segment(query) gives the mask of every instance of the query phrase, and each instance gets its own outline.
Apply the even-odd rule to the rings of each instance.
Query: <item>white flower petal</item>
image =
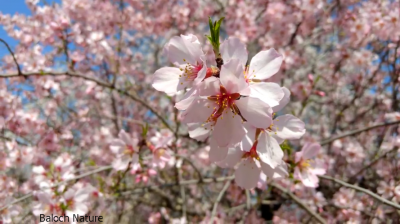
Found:
[[[200,57],[204,54],[201,49],[200,45],[185,38],[180,38],[182,37],[175,36],[169,41],[165,47],[165,51],[168,55],[170,62],[176,65],[182,65],[188,63],[194,65],[198,62],[200,62]]]
[[[215,77],[209,77],[199,84],[198,89],[200,97],[201,96],[211,96],[219,94],[220,90],[220,84],[221,84],[219,79]]]
[[[205,79],[207,70],[207,67],[205,58],[201,57],[201,61],[203,65],[203,66],[200,71],[198,71],[197,75],[193,82],[194,87],[195,86],[199,84]]]
[[[265,163],[259,163],[261,164],[261,168],[264,173],[269,177],[267,178],[278,179],[283,178],[288,176],[287,166],[286,163],[282,162],[282,164],[278,165],[274,170],[272,167]]]
[[[277,167],[278,165],[282,163],[282,159],[284,155],[283,151],[282,150],[277,141],[266,132],[260,134],[256,150],[262,162],[263,162],[269,165],[273,168]]]
[[[266,103],[271,107],[278,106],[280,102],[283,98],[285,94],[284,93],[279,85],[275,83],[269,82],[261,82],[259,83],[254,83],[249,86],[251,90],[250,97],[254,97],[260,99]]]
[[[201,123],[190,123],[186,125],[188,125],[188,129],[190,137],[197,140],[202,141],[203,141],[208,138],[211,131],[211,123],[206,123],[203,127]]]
[[[196,88],[192,88],[187,92],[186,92],[182,99],[174,105],[179,110],[185,110],[190,106],[193,101],[194,100],[198,98],[198,92]]]
[[[259,52],[259,53],[254,56],[251,60],[249,68],[249,77],[259,79],[266,79],[271,77],[278,72],[282,63],[283,58],[282,55],[273,49],[269,49],[269,50]]]
[[[306,143],[303,147],[301,151],[302,151],[302,158],[307,159],[311,159],[318,155],[319,152],[321,148],[320,144],[316,143]]]
[[[212,113],[214,109],[214,105],[215,103],[207,99],[195,99],[191,104],[187,110],[183,112],[182,117],[182,121],[185,123],[196,123],[200,122],[201,123],[205,122]]]
[[[240,146],[236,146],[236,147],[229,148],[228,151],[227,155],[224,160],[217,162],[216,164],[222,168],[233,168],[236,164],[240,162],[244,153],[241,149]]]
[[[245,189],[250,189],[256,187],[260,176],[261,171],[254,162],[252,158],[247,158],[242,161],[237,169],[236,168],[235,175],[235,181],[237,185]]]
[[[164,67],[162,68],[157,70],[154,74],[152,85],[156,90],[164,92],[169,95],[175,95],[178,91],[183,89],[185,87],[184,86],[180,84],[180,79],[179,75],[183,73],[182,72],[179,68],[169,67]]]
[[[226,147],[232,144],[235,144],[240,142],[243,138],[246,133],[244,127],[243,127],[241,118],[237,115],[234,115],[230,110],[226,110],[229,112],[227,113],[223,112],[223,116],[222,114],[220,118],[219,117],[217,123],[214,128],[212,135],[219,147]]]
[[[274,119],[273,124],[274,124],[273,128],[277,130],[274,131],[276,132],[278,137],[282,139],[286,139],[290,140],[297,139],[301,138],[305,133],[305,123],[293,115],[287,114],[286,115],[280,116]]]
[[[188,40],[193,43],[201,45],[200,44],[200,43],[197,37],[198,36],[196,36],[192,34],[185,35],[181,34],[180,36],[184,39]]]
[[[272,122],[272,110],[270,106],[261,100],[257,98],[247,97],[243,97],[238,100],[235,101],[236,104],[240,111],[242,115],[247,121],[248,122],[255,127],[260,128],[266,128],[270,126]]]
[[[210,141],[210,147],[209,158],[211,162],[217,162],[225,159],[227,155],[228,151],[228,147],[219,147],[214,138],[213,137]]]
[[[130,135],[123,130],[120,130],[118,137],[127,145],[131,145],[131,140],[133,139],[129,136]]]
[[[115,170],[119,171],[117,170],[123,170],[127,169],[128,165],[131,160],[129,157],[123,156],[124,157],[120,157],[115,159],[114,160],[112,164],[112,166]]]
[[[285,87],[283,87],[281,88],[284,93],[284,95],[282,99],[280,100],[279,105],[275,106],[272,108],[274,112],[277,112],[284,108],[289,102],[290,100],[290,91]]]
[[[238,38],[234,37],[230,37],[222,43],[220,47],[220,51],[222,58],[225,63],[232,59],[239,59],[239,62],[243,65],[241,66],[245,66],[248,58],[248,54],[246,48],[246,47]]]
[[[247,132],[245,136],[241,142],[241,144],[242,150],[248,152],[252,147],[256,139],[256,128],[251,125],[247,121],[244,125],[246,132]]]
[[[222,65],[220,73],[220,80],[222,84],[230,94],[235,93],[237,93],[244,89],[246,89],[248,85],[247,84],[244,77],[243,71],[243,67],[240,63],[238,59],[231,59],[231,60],[223,65]]]
[[[80,188],[79,191],[78,189],[74,195],[74,200],[77,202],[81,202],[81,203],[86,201],[89,198],[90,194],[90,190],[89,192],[87,188]]]

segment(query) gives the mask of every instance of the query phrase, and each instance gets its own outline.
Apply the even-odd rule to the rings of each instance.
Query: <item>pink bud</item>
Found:
[[[321,91],[315,91],[315,95],[316,94],[323,97],[324,95],[325,97],[325,92]]]
[[[314,79],[312,74],[308,74],[308,79],[310,83],[313,83]]]

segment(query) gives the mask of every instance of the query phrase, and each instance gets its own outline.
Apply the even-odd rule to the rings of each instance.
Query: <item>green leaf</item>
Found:
[[[68,206],[63,203],[62,204],[61,202],[60,207],[62,210],[62,211],[66,211],[68,208]]]
[[[218,48],[219,46],[219,41],[220,27],[222,22],[224,18],[225,17],[223,17],[219,19],[218,22],[217,21],[214,27],[215,34],[216,40],[215,39],[216,43],[218,43]]]
[[[315,80],[314,83],[314,85],[320,80],[321,76],[319,75],[318,75]]]
[[[142,126],[142,137],[145,138],[147,134],[149,126],[147,122],[145,126]]]
[[[92,159],[90,159],[87,163],[88,166],[96,166],[96,162]]]
[[[49,169],[51,174],[55,173],[54,172],[55,167],[53,163],[51,163]]]
[[[222,22],[224,18],[224,17],[221,18],[213,23],[210,17],[209,18],[210,36],[206,36],[209,40],[214,49],[215,52],[219,52],[219,45],[220,45],[219,41],[220,27]]]

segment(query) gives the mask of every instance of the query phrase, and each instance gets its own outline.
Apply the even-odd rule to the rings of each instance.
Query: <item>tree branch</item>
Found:
[[[230,185],[231,184],[231,180],[230,180],[226,182],[223,188],[220,192],[214,204],[210,219],[210,223],[213,223],[215,215],[216,215],[218,204],[221,200],[226,191]]]
[[[0,42],[4,43],[4,44],[10,53],[14,61],[14,62],[16,65],[18,71],[18,75],[21,76],[23,75],[21,71],[21,69],[19,63],[18,63],[14,54],[7,42],[5,41],[1,38],[0,37]]]
[[[337,179],[334,178],[329,176],[322,175],[318,177],[320,178],[332,181],[341,185],[355,190],[366,194],[385,204],[400,210],[400,205],[381,197],[378,195],[367,189],[362,188],[345,182],[341,180]]]
[[[382,123],[367,127],[352,131],[349,132],[329,139],[323,140],[321,141],[321,145],[325,145],[330,143],[338,139],[339,139],[351,136],[356,135],[363,132],[368,131],[373,129],[382,127],[391,125],[400,124],[400,120],[398,120],[398,121]]]
[[[108,88],[128,97],[137,102],[151,111],[167,128],[173,132],[175,131],[172,128],[164,118],[148,104],[145,101],[135,94],[131,93],[113,86],[113,85],[103,81],[97,79],[93,77],[86,76],[81,74],[70,71],[66,71],[68,72],[39,72],[25,73],[21,74],[25,77],[32,76],[62,76],[64,75],[72,77],[82,78],[82,79],[94,82],[99,85],[103,87]],[[20,75],[18,74],[3,74],[5,75],[0,75],[0,78],[8,78],[17,77]]]
[[[301,207],[310,215],[314,218],[320,223],[326,224],[326,221],[318,214],[313,211],[299,198],[293,194],[289,191],[278,184],[274,183],[271,183],[271,186],[276,188],[288,196],[294,201]]]

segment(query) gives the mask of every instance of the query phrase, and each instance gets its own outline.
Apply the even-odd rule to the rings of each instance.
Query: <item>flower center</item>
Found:
[[[197,78],[198,72],[202,69],[203,65],[202,63],[197,63],[196,65],[192,65],[188,63],[187,63],[185,67],[184,68],[180,68],[181,71],[183,71],[183,76],[184,81],[193,81]],[[182,85],[183,85],[182,81],[181,84]],[[182,75],[179,76],[182,77]]]
[[[308,159],[306,160],[301,160],[299,164],[300,171],[301,170],[306,170],[310,167],[312,166],[310,165],[311,159]]]
[[[159,149],[158,149],[155,151],[156,157],[161,158],[165,153],[165,149],[161,148]]]
[[[246,67],[243,73],[244,73],[244,76],[247,83],[255,82],[259,82],[260,81],[255,79],[256,77],[256,75],[253,75],[255,71],[256,70],[250,71],[249,70],[249,66],[246,66]]]
[[[206,122],[217,122],[217,121],[220,116],[222,120],[223,118],[223,113],[225,110],[227,114],[228,112],[229,111],[224,109],[230,108],[233,112],[236,116],[236,114],[240,114],[239,108],[235,105],[235,101],[240,97],[240,93],[228,93],[226,89],[221,84],[220,89],[220,93],[217,95],[211,96],[207,98],[212,101],[213,101],[217,104],[214,108],[214,110],[211,115],[207,120]]]
[[[242,157],[243,158],[248,158],[248,157],[258,160],[260,160],[259,156],[256,150],[258,142],[259,141],[255,141],[252,147],[249,152],[245,152]]]
[[[209,68],[207,68],[206,75],[205,79],[217,74],[219,71],[220,70],[216,67],[212,66]]]
[[[127,145],[124,152],[125,154],[132,155],[136,152],[135,151],[133,147],[134,146],[128,145]]]

